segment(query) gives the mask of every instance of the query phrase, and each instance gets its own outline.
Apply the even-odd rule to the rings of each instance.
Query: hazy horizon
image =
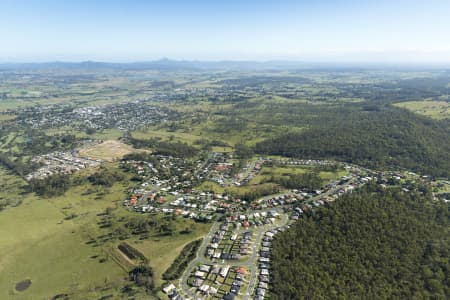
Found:
[[[159,60],[165,56],[175,60],[224,61],[268,61],[279,60],[320,63],[450,63],[450,19],[450,2],[442,0],[422,1],[417,0],[379,1],[324,0],[314,1],[284,1],[280,4],[273,1],[228,1],[221,3],[206,1],[90,1],[84,0],[67,2],[47,0],[41,1],[6,0],[0,3],[0,38],[5,41],[0,50],[0,62],[98,61],[113,62],[138,62]]]

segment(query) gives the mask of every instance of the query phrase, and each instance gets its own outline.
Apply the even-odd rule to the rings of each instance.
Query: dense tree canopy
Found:
[[[151,148],[153,153],[153,154],[157,154],[173,156],[178,157],[192,157],[198,153],[198,149],[185,143],[179,142],[180,141],[173,142],[163,141],[156,139],[146,139],[148,140],[141,139],[137,139],[130,136],[127,139],[128,142],[136,148]]]
[[[450,297],[450,223],[449,204],[433,202],[426,196],[415,193],[407,194],[398,190],[376,191],[372,186],[339,199],[331,205],[304,216],[289,230],[276,236],[273,252],[273,286],[271,298],[276,299],[418,299],[426,298],[443,299]]]
[[[124,179],[124,178],[123,174],[116,170],[110,169],[101,166],[100,170],[89,176],[88,179],[93,185],[100,185],[108,187],[110,187],[116,182]]]
[[[269,182],[274,182],[278,183],[287,188],[293,188],[297,189],[298,188],[305,189],[309,191],[313,191],[321,188],[323,182],[318,173],[316,172],[308,172],[301,174],[291,174],[288,176],[278,176],[280,177],[272,176]]]
[[[397,109],[369,110],[363,107],[360,109],[350,108],[336,111],[331,114],[324,112],[318,121],[311,120],[311,125],[305,130],[298,132],[292,132],[271,138],[257,144],[255,148],[256,153],[281,155],[308,158],[329,158],[348,161],[373,167],[380,167],[399,166],[419,172],[439,176],[449,176],[450,164],[450,131],[444,123],[437,122]]]
[[[64,174],[56,174],[42,179],[32,179],[29,183],[29,187],[30,191],[35,192],[38,196],[50,197],[63,195],[70,187],[71,181],[68,175]]]

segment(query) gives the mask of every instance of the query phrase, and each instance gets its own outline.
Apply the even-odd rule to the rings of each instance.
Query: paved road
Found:
[[[195,289],[188,286],[187,281],[193,270],[200,264],[210,264],[218,266],[229,266],[229,265],[246,267],[245,268],[249,271],[250,275],[249,285],[245,293],[246,300],[251,294],[256,284],[258,273],[258,250],[261,244],[262,239],[266,231],[270,230],[277,227],[284,226],[288,220],[288,215],[282,214],[281,222],[277,222],[274,224],[270,224],[262,226],[256,228],[256,237],[253,242],[251,255],[243,261],[213,261],[204,255],[209,244],[212,238],[222,223],[215,223],[212,227],[208,235],[204,239],[197,252],[196,258],[191,261],[179,280],[179,287],[181,287],[183,294],[191,299],[202,298],[195,295]],[[233,231],[239,233],[247,230],[248,229],[245,229]]]
[[[149,196],[159,191],[159,188],[155,188],[150,191],[145,192],[140,198],[139,200],[139,204],[144,205],[147,203],[148,202],[146,202]]]
[[[216,222],[211,228],[208,234],[203,240],[198,250],[195,258],[191,261],[179,280],[179,285],[181,288],[184,295],[192,299],[196,299],[195,292],[192,292],[190,287],[188,286],[187,281],[190,274],[197,265],[203,263],[205,259],[204,254],[208,245],[209,245],[211,240],[215,233],[220,227],[220,223]]]
[[[245,294],[243,299],[248,300],[254,292],[258,278],[259,273],[258,264],[258,250],[261,245],[262,239],[266,231],[274,228],[283,226],[288,223],[288,216],[283,213],[281,222],[275,224],[269,228],[263,228],[258,232],[258,236],[253,245],[253,254],[249,261],[250,265],[249,267],[251,272],[250,278],[246,293]]]
[[[281,213],[281,222],[276,222],[276,224],[270,224],[262,226],[256,228],[256,237],[252,246],[252,254],[245,261],[236,261],[214,262],[212,261],[204,255],[209,244],[212,238],[222,223],[217,222],[213,224],[208,234],[203,241],[197,252],[196,258],[190,262],[179,280],[179,286],[181,289],[180,293],[189,299],[201,299],[201,296],[197,296],[194,288],[188,286],[187,281],[193,270],[200,264],[211,264],[219,266],[232,265],[245,267],[250,273],[250,277],[247,289],[241,296],[246,300],[250,299],[255,289],[259,273],[258,266],[258,250],[265,232],[274,228],[286,225],[289,221],[287,214]],[[314,196],[309,200],[314,200],[331,195],[331,194],[352,184],[357,180],[354,177],[342,185],[337,186],[319,195]],[[263,199],[268,199],[279,196],[291,194],[291,192],[286,193],[281,193],[264,197]],[[276,208],[268,208],[260,211],[269,211]],[[280,212],[281,206],[276,209]],[[244,230],[237,230],[234,232],[240,232]]]

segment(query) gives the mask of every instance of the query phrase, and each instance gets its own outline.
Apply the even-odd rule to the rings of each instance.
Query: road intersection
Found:
[[[178,282],[179,292],[187,299],[200,299],[205,298],[201,295],[196,293],[195,288],[188,286],[188,280],[194,270],[200,265],[204,264],[213,265],[219,267],[227,266],[244,267],[250,274],[247,287],[245,291],[239,293],[238,298],[248,300],[252,298],[258,281],[259,270],[258,266],[259,250],[264,236],[267,231],[282,227],[290,223],[289,217],[283,210],[284,206],[279,206],[276,208],[269,208],[252,211],[252,213],[265,211],[267,212],[275,210],[279,213],[280,218],[273,223],[255,227],[254,226],[255,238],[251,247],[251,255],[242,260],[214,261],[205,256],[206,251],[218,229],[219,230],[221,223],[216,221],[212,226],[209,232],[204,238],[198,250],[195,258],[188,265]],[[346,188],[352,185],[356,182],[356,178],[352,178],[341,185],[337,185],[316,196],[312,197],[308,200],[313,201],[328,197],[334,194],[338,191]],[[260,199],[265,200],[276,197],[290,195],[291,191],[268,196]],[[233,233],[241,233],[243,230],[236,229]]]

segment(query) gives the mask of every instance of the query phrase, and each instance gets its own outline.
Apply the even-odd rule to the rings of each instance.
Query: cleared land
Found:
[[[405,108],[415,113],[427,116],[438,120],[450,118],[450,103],[443,101],[409,101],[407,102],[403,102],[394,104],[395,106]]]
[[[61,222],[64,218],[64,214],[55,207],[50,201],[29,199],[18,208],[14,208],[3,211],[0,220],[0,271],[2,279],[0,283],[0,299],[29,299],[33,297],[37,299],[49,298],[58,294],[86,290],[94,290],[96,286],[101,286],[109,282],[117,281],[126,274],[112,261],[99,262],[102,253],[100,248],[95,248],[86,244],[80,226],[74,221],[65,221]],[[25,279],[30,279],[33,283],[30,287],[22,292],[15,291],[15,285]]]
[[[179,254],[185,245],[206,235],[209,231],[212,224],[194,223],[191,219],[178,218],[176,224],[177,230],[182,230],[189,227],[192,231],[188,234],[178,234],[171,236],[158,237],[143,241],[138,241],[130,242],[131,245],[137,249],[147,257],[155,275],[155,285],[159,286],[164,282],[161,277],[163,273],[167,270]]]
[[[4,121],[13,120],[17,117],[14,115],[0,115],[0,121]]]
[[[132,146],[128,145],[116,140],[109,140],[95,145],[86,147],[80,150],[79,155],[85,157],[89,157],[93,158],[100,159],[110,162],[120,159],[126,155],[136,151]]]
[[[132,133],[133,138],[142,139],[159,138],[164,141],[177,140],[175,141],[185,142],[192,145],[195,141],[201,138],[200,136],[182,132],[172,132],[154,128],[150,128],[145,130],[139,130]]]
[[[273,177],[284,177],[295,174],[303,174],[307,172],[312,170],[312,168],[305,166],[283,166],[279,167],[263,167],[262,171],[249,182],[252,184],[258,184],[265,181],[269,180]],[[348,174],[348,172],[344,170],[336,170],[336,172],[328,171],[319,171],[319,177],[325,181],[335,180],[339,178]]]
[[[115,293],[107,287],[117,286],[127,275],[121,267],[108,257],[102,247],[95,247],[87,243],[92,235],[99,234],[96,223],[98,213],[104,212],[105,208],[114,206],[116,201],[123,199],[124,186],[118,184],[107,190],[93,188],[89,185],[82,185],[69,189],[64,196],[47,199],[41,199],[31,194],[24,195],[20,207],[10,207],[0,212],[0,299],[48,299],[58,294],[75,294],[84,299],[97,299],[106,294]],[[15,290],[16,284],[27,279],[32,281],[31,287],[21,292]],[[103,197],[98,197],[99,193],[104,193]],[[91,193],[86,193],[89,189],[93,189]],[[100,289],[107,286],[105,290]],[[16,187],[14,191],[18,192]]]

